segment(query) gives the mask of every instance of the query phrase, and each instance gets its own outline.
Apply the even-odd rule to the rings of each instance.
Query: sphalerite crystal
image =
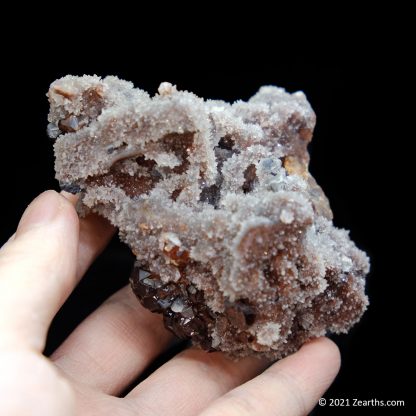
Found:
[[[162,83],[154,97],[115,77],[68,76],[52,83],[48,95],[51,106],[48,131],[55,140],[56,176],[62,188],[80,194],[78,209],[81,214],[93,211],[107,218],[118,228],[121,239],[129,245],[138,259],[131,277],[132,288],[144,306],[152,311],[163,314],[165,325],[181,338],[188,338],[208,350],[221,350],[234,357],[253,355],[280,358],[296,350],[308,339],[330,332],[345,332],[360,319],[368,303],[364,290],[364,278],[369,269],[369,258],[350,241],[347,231],[335,228],[327,199],[308,171],[309,156],[307,150],[315,123],[315,115],[302,92],[290,94],[274,86],[263,87],[247,102],[238,101],[233,104],[215,100],[204,100],[187,91],[179,91],[169,83]]]

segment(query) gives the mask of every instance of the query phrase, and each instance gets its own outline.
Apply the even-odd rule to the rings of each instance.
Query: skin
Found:
[[[251,357],[234,363],[219,352],[209,354],[195,348],[186,349],[166,363],[123,397],[119,395],[153,360],[172,343],[173,337],[163,326],[160,316],[144,310],[127,286],[114,294],[89,316],[49,358],[42,355],[49,326],[54,316],[85,272],[110,239],[114,231],[107,222],[95,216],[79,219],[74,208],[75,198],[69,194],[47,191],[36,198],[25,211],[15,233],[0,250],[0,389],[2,396],[0,403],[0,415],[102,415],[127,416],[180,415],[223,416],[304,415],[310,412],[337,374],[340,364],[339,351],[335,344],[326,338],[316,339],[306,344],[296,353],[273,364]]]

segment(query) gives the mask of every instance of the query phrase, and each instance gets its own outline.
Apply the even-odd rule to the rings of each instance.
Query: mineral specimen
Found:
[[[368,257],[350,241],[347,231],[334,228],[328,200],[308,171],[309,156],[307,150],[315,123],[315,115],[302,92],[290,94],[274,86],[263,87],[247,102],[238,101],[232,104],[221,101],[201,99],[168,83],[162,83],[154,97],[115,77],[68,76],[52,83],[48,95],[51,106],[48,131],[55,140],[56,176],[64,190],[80,194],[78,209],[81,215],[93,211],[107,218],[118,228],[121,239],[129,245],[138,259],[130,279],[133,290],[144,306],[152,311],[163,314],[165,325],[179,337],[188,338],[208,350],[221,350],[234,357],[251,355],[280,358],[296,350],[308,339],[330,332],[346,332],[363,314],[368,302],[364,292],[364,278],[369,269]]]

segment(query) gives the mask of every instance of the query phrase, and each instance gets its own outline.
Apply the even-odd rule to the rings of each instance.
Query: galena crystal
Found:
[[[345,332],[360,319],[368,303],[364,290],[364,278],[369,269],[369,258],[350,241],[347,231],[335,228],[327,199],[308,171],[309,156],[307,150],[315,123],[315,115],[302,92],[290,94],[274,86],[262,87],[248,102],[238,101],[233,104],[215,100],[203,100],[168,83],[162,83],[154,97],[115,77],[68,76],[52,83],[49,92],[50,110],[48,132],[55,139],[56,175],[63,189],[80,194],[78,209],[83,216],[91,210],[105,217],[118,227],[120,236],[131,248],[137,259],[131,278],[132,289],[144,306],[152,311],[163,314],[165,325],[180,337],[189,339],[208,350],[221,350],[234,357],[253,355],[276,359],[297,350],[307,340],[331,332]]]

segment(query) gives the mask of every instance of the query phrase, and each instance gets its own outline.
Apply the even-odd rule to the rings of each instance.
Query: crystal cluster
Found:
[[[368,302],[364,292],[364,278],[369,269],[368,257],[350,241],[347,231],[335,228],[327,199],[308,171],[309,156],[307,146],[312,137],[316,117],[302,92],[290,94],[274,86],[262,87],[248,102],[238,101],[232,104],[217,100],[203,100],[168,83],[162,83],[154,97],[115,77],[68,76],[53,82],[48,93],[50,104],[48,134],[55,139],[56,175],[63,190],[80,194],[78,210],[82,216],[91,210],[105,217],[118,227],[120,236],[131,248],[137,259],[131,278],[132,289],[144,306],[152,311],[163,314],[165,325],[180,337],[189,339],[208,350],[221,350],[234,357],[252,355],[280,358],[296,350],[308,339],[330,332],[346,332],[363,314]]]

